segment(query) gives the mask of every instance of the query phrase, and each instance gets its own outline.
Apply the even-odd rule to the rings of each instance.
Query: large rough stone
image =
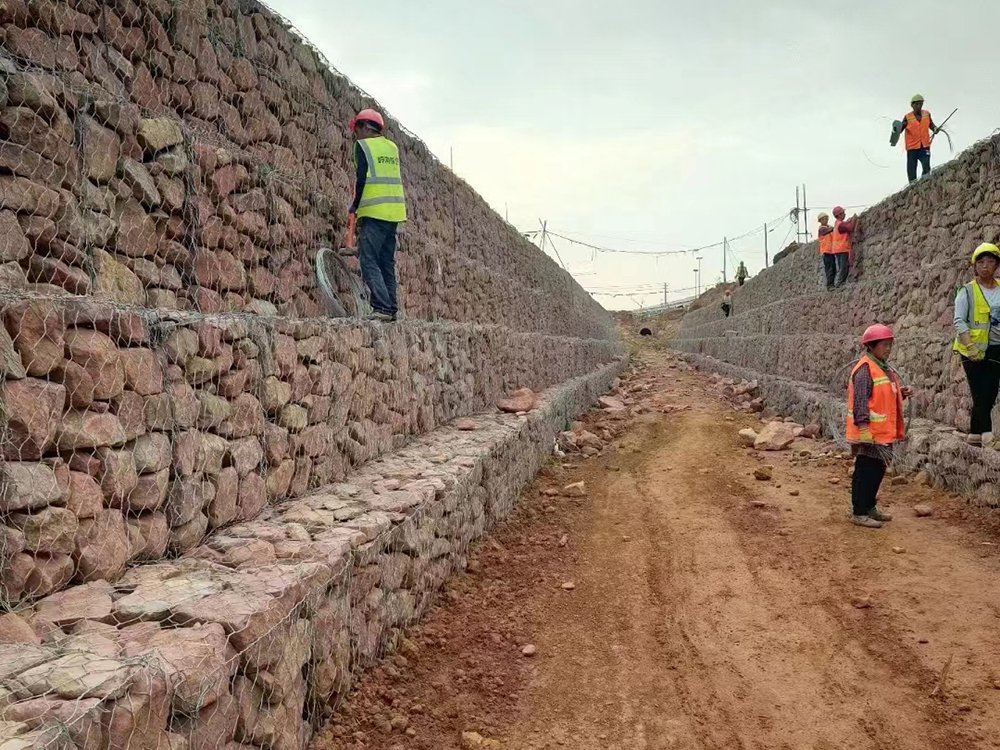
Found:
[[[126,499],[122,502],[116,503],[116,507],[124,507],[130,514],[141,513],[145,511],[160,510],[166,501],[169,485],[170,470],[166,468],[151,474],[144,474],[137,477],[136,485],[128,494]]]
[[[144,513],[137,517],[126,519],[129,533],[130,553],[130,560],[142,561],[157,560],[163,557],[166,551],[169,537],[169,528],[165,515],[161,513]]]
[[[143,283],[134,272],[108,252],[95,247],[93,253],[95,274],[94,295],[99,299],[131,305],[141,305],[145,303],[146,293]]]
[[[129,557],[129,540],[123,516],[120,511],[110,509],[99,512],[93,519],[81,519],[76,537],[76,549],[74,553],[77,569],[77,578],[82,581],[113,580],[120,576]]]
[[[60,451],[70,451],[95,448],[103,446],[117,446],[126,442],[126,435],[121,423],[115,415],[110,413],[97,413],[89,411],[71,410],[63,418],[58,430],[56,445]]]
[[[497,405],[498,409],[505,412],[512,413],[526,412],[534,408],[537,398],[536,394],[530,389],[523,388],[513,392],[509,398],[498,400]]]
[[[3,438],[3,456],[8,459],[40,459],[53,444],[66,403],[66,390],[63,386],[31,378],[4,382],[0,391],[3,397],[3,407],[6,417],[6,433]]]
[[[79,518],[92,518],[102,509],[104,500],[101,488],[96,479],[88,474],[71,470],[69,482],[70,490],[66,503],[67,509],[71,511]]]
[[[52,467],[39,463],[29,463],[11,462],[0,464],[0,513],[8,513],[43,508],[62,499],[63,493]]]
[[[47,375],[63,361],[64,347],[65,325],[57,307],[51,300],[23,300],[13,304],[4,311],[4,323],[28,375],[39,376]]]
[[[148,396],[157,394],[163,391],[163,379],[162,370],[154,353],[150,349],[122,349],[119,354],[123,363],[125,382],[128,388],[142,396]]]
[[[0,646],[16,643],[22,643],[40,645],[40,639],[25,619],[15,613],[9,612],[0,616]]]
[[[177,120],[169,118],[151,118],[141,120],[138,132],[138,137],[141,144],[147,151],[155,152],[164,150],[183,143],[183,136]]]
[[[154,665],[137,669],[125,694],[107,707],[102,724],[107,750],[133,750],[137,748],[157,748],[161,750],[175,750],[168,743],[167,724],[170,708],[169,686],[166,678]]]
[[[44,596],[60,589],[72,579],[75,568],[73,560],[69,555],[54,555],[46,557],[29,558],[31,562],[31,568],[27,575],[23,588],[25,595],[31,597],[37,597]]]
[[[202,707],[209,705],[228,693],[228,686],[238,663],[235,652],[228,644],[226,634],[221,626],[215,623],[153,632],[134,640],[125,641],[122,654],[127,657],[147,657],[157,664],[168,680],[174,710],[186,714],[197,714]]]
[[[795,426],[786,422],[769,422],[758,434],[754,442],[754,448],[758,450],[779,451],[787,448],[795,438]]]
[[[125,383],[125,373],[119,352],[114,343],[107,335],[95,330],[78,328],[67,331],[65,335],[67,357],[85,369],[94,382],[94,398],[103,400],[112,398],[122,393]]]
[[[109,448],[99,448],[96,454],[102,465],[101,473],[99,477],[103,494],[113,503],[121,504],[137,486],[138,480],[133,451],[126,449],[117,450]]]
[[[91,698],[116,698],[124,693],[135,669],[118,660],[105,658],[95,658],[89,653],[71,653],[22,672],[8,681],[15,694],[23,698],[57,696],[68,699]]]
[[[67,627],[84,620],[106,621],[110,617],[112,609],[112,586],[106,581],[94,581],[47,597],[35,604],[35,611],[38,616],[61,627]]]
[[[172,450],[169,435],[159,432],[153,432],[140,437],[132,444],[130,448],[134,458],[136,470],[141,474],[154,473],[170,467],[172,459]]]
[[[60,733],[65,733],[70,743],[69,747],[79,750],[102,750],[104,742],[104,734],[101,724],[103,704],[99,698],[90,698],[67,700],[45,697],[20,701],[10,706],[5,713],[6,719],[22,722],[32,729],[42,728]],[[54,748],[58,746],[54,743],[50,746]]]
[[[74,541],[78,526],[78,520],[71,510],[50,506],[31,513],[14,513],[9,518],[9,523],[21,531],[24,536],[25,550],[34,553],[42,553],[48,555],[66,555],[74,550]]]

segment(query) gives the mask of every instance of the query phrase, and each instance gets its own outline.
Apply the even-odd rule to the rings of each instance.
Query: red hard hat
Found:
[[[349,123],[349,129],[353,131],[358,123],[364,121],[372,123],[378,126],[379,131],[384,130],[384,121],[380,113],[375,110],[370,108],[366,108],[358,113],[356,116],[352,117]]]
[[[864,332],[861,338],[861,344],[866,345],[875,342],[894,339],[894,335],[891,328],[882,324],[875,324],[868,327]]]
[[[845,215],[845,209],[841,206],[837,206],[833,208],[833,214],[837,217]]]

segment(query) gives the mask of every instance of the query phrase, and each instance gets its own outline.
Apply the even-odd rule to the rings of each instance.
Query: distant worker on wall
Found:
[[[358,237],[358,252],[363,280],[370,292],[374,320],[394,321],[398,312],[395,261],[398,225],[407,220],[407,215],[398,148],[393,142],[383,136],[384,120],[378,112],[372,109],[364,109],[351,119],[350,128],[355,136],[354,157],[357,165],[355,197],[349,211],[353,221],[355,217],[359,220]]]
[[[930,112],[923,109],[924,96],[917,94],[912,97],[911,103],[912,111],[905,115],[902,122],[907,158],[907,175],[910,183],[916,181],[918,161],[921,167],[921,178],[931,171],[930,156],[930,148],[932,140],[932,133],[936,134],[938,130],[934,124]]]
[[[835,287],[841,287],[846,283],[849,270],[853,262],[853,236],[857,230],[858,219],[856,215],[849,220],[846,219],[846,213],[844,207],[838,206],[832,210],[835,221],[832,243],[832,249],[836,270]]]
[[[743,261],[740,261],[736,274],[736,278],[738,282],[739,286],[743,286],[744,283],[749,276],[749,273]]]
[[[968,443],[975,445],[989,444],[993,438],[991,413],[1000,390],[1000,287],[995,278],[1000,259],[1000,248],[993,244],[983,243],[971,255],[976,277],[957,291],[954,308],[954,324],[957,336],[952,348],[960,355],[972,398],[972,405]]]
[[[818,215],[819,227],[817,231],[818,239],[818,248],[822,259],[827,291],[834,289],[837,274],[836,259],[833,249],[833,238],[834,228],[829,225],[829,215],[824,212]]]
[[[877,509],[877,495],[888,464],[892,457],[893,444],[905,438],[903,398],[911,396],[912,389],[902,384],[898,375],[887,362],[892,350],[894,336],[892,330],[884,325],[875,324],[866,329],[861,339],[864,352],[853,369],[848,383],[846,437],[856,459],[852,481],[852,522],[859,526],[878,528],[892,519],[892,515]]]
[[[721,305],[723,311],[726,318],[730,316],[732,309],[732,296],[731,292],[728,288],[724,293]]]

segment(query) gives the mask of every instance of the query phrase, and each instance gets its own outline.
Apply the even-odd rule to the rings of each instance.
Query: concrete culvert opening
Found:
[[[650,336],[652,335],[652,331],[648,327],[644,327],[640,329],[639,334],[642,336]]]

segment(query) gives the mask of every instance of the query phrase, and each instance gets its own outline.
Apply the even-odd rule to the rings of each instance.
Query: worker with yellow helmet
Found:
[[[993,438],[991,414],[1000,391],[1000,288],[995,277],[1000,261],[1000,248],[995,244],[983,243],[973,252],[971,260],[976,277],[958,290],[955,300],[954,321],[956,337],[952,348],[961,356],[973,403],[971,412],[968,442],[974,445],[990,444]]]

